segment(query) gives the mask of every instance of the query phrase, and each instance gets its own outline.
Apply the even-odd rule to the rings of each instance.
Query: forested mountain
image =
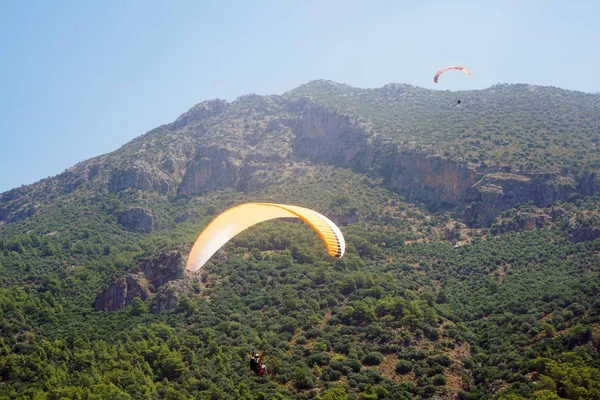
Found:
[[[486,398],[600,399],[600,263],[599,182],[600,96],[531,85],[497,85],[481,91],[444,92],[393,83],[377,89],[360,89],[327,81],[313,81],[280,96],[244,95],[235,101],[209,100],[193,107],[174,122],[154,129],[111,153],[78,164],[58,176],[0,194],[0,399],[186,399],[190,398],[239,399],[335,399]],[[326,215],[340,226],[348,244],[343,259],[330,258],[315,232],[303,224],[275,220],[255,227],[234,238],[197,273],[183,272],[190,246],[207,222],[229,207],[249,201],[279,202],[308,207]],[[264,350],[273,377],[253,377],[248,368],[250,350]]]

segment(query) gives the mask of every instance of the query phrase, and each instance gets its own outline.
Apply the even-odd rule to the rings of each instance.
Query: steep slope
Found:
[[[411,201],[423,202],[432,209],[458,210],[469,224],[488,226],[501,211],[530,201],[541,207],[575,194],[592,195],[598,191],[600,104],[597,96],[529,85],[499,85],[483,91],[458,93],[440,92],[393,84],[374,90],[359,89],[317,80],[281,96],[244,96],[232,103],[216,100],[198,104],[172,124],[160,127],[133,141],[116,152],[81,163],[56,177],[0,195],[0,221],[10,222],[31,216],[48,200],[63,201],[77,194],[91,196],[134,188],[168,197],[193,195],[224,188],[253,191],[271,183],[290,162],[303,159],[313,162],[323,162],[384,178],[382,185],[401,194]],[[457,108],[452,99],[458,95],[464,104]]]
[[[600,398],[600,303],[598,299],[600,207],[597,191],[597,142],[600,112],[598,96],[525,85],[500,85],[479,92],[438,92],[397,84],[369,90],[317,80],[280,96],[243,96],[231,103],[215,99],[196,105],[171,124],[154,129],[112,153],[83,162],[59,175],[0,195],[0,398],[411,398]],[[329,258],[314,232],[302,224],[273,221],[237,236],[196,275],[185,274],[182,268],[193,240],[215,214],[248,200],[299,204],[322,212],[340,225],[348,243],[347,253],[340,261]],[[248,375],[245,355],[252,349],[266,349],[273,380]],[[456,108],[457,95],[464,103]]]
[[[465,213],[466,220],[471,223],[488,225],[499,212],[520,203],[532,202],[539,206],[566,199],[575,192],[590,195],[598,191],[597,173],[600,159],[598,151],[600,127],[600,100],[593,95],[528,85],[498,85],[482,91],[460,92],[437,92],[404,85],[391,84],[379,89],[358,89],[319,80],[285,94],[286,98],[311,98],[324,104],[320,109],[320,116],[311,119],[327,121],[332,109],[362,122],[369,132],[361,135],[363,153],[344,152],[347,158],[343,164],[359,171],[367,171],[375,166],[378,174],[384,177],[384,185],[413,201],[422,201],[434,209],[459,206]],[[329,126],[313,122],[311,138],[320,137],[315,131],[322,125],[321,137],[331,138],[332,131]],[[336,138],[339,143],[354,141],[341,130]],[[455,97],[463,99],[462,106],[456,106]]]

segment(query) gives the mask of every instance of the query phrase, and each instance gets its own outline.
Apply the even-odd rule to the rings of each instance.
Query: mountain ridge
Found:
[[[600,398],[600,306],[598,280],[600,269],[600,201],[597,192],[597,102],[551,88],[499,87],[484,95],[467,94],[458,108],[455,94],[396,85],[359,92],[346,86],[321,82],[300,88],[303,93],[270,96],[246,95],[231,103],[216,99],[196,104],[170,124],[162,125],[107,154],[79,163],[59,176],[0,194],[0,398],[284,398],[309,399],[441,398],[445,399]],[[307,224],[272,220],[235,236],[196,274],[183,270],[190,246],[203,227],[221,212],[238,204],[257,201],[294,204],[317,210],[338,224],[346,240],[346,254],[338,260],[329,256],[314,231]],[[247,370],[247,351],[265,349],[274,378],[253,377]]]
[[[592,194],[597,191],[600,156],[596,134],[600,129],[600,101],[582,102],[592,95],[548,87],[500,84],[480,91],[459,92],[464,96],[462,106],[457,107],[449,97],[458,94],[420,88],[404,84],[389,84],[377,89],[361,89],[318,79],[278,96],[243,95],[231,103],[219,99],[209,100],[196,104],[174,121],[151,130],[110,153],[79,163],[54,177],[0,194],[0,220],[9,222],[31,216],[42,206],[23,200],[37,192],[53,197],[68,196],[85,183],[93,194],[114,193],[132,187],[169,196],[188,195],[218,188],[235,187],[252,190],[266,184],[260,175],[274,173],[269,163],[285,164],[304,159],[345,167],[384,179],[384,185],[414,201],[424,201],[431,209],[458,210],[472,224],[489,225],[498,213],[520,203],[531,201],[540,206],[566,199],[575,193]],[[545,98],[550,108],[534,108],[531,115],[512,115],[513,103],[525,104],[531,96]],[[577,133],[570,133],[572,114],[548,114],[553,110],[578,110]],[[485,113],[497,109],[503,120]],[[545,115],[553,117],[553,126],[542,121]],[[510,133],[510,126],[518,127],[518,133]],[[564,152],[572,152],[576,157],[565,157]],[[483,205],[465,210],[475,202]],[[509,126],[505,121],[511,118],[515,121]],[[527,117],[533,122],[522,124]]]
[[[218,104],[222,110],[228,106],[246,98],[279,97],[302,97],[314,93],[320,89],[325,89],[326,92],[333,88],[336,89],[343,88],[352,91],[378,91],[382,92],[398,90],[398,88],[414,89],[419,91],[434,92],[449,92],[449,90],[438,90],[422,88],[408,84],[398,83],[390,83],[378,88],[359,88],[329,80],[323,79],[316,79],[303,84],[280,95],[260,95],[252,94],[242,95],[232,102],[217,98],[205,100],[196,104],[180,115],[175,121],[161,125],[133,139],[129,142],[124,144],[120,147],[108,153],[96,156],[78,163],[63,172],[53,176],[41,179],[33,183],[10,189],[0,194],[9,197],[8,193],[23,188],[43,183],[48,180],[51,180],[69,171],[83,163],[87,163],[98,158],[107,156],[115,153],[145,137],[155,134],[162,131],[166,128],[174,128],[176,129],[184,127],[187,123],[197,119],[197,115],[189,118],[190,115],[195,113],[198,109],[209,110],[213,104]],[[452,93],[473,93],[495,91],[498,89],[515,88],[521,88],[529,90],[546,89],[567,93],[574,93],[583,95],[594,96],[600,93],[590,93],[547,86],[533,85],[523,83],[519,84],[500,83],[484,89],[463,91],[464,90],[452,91]],[[207,111],[206,117],[217,115],[219,112]]]

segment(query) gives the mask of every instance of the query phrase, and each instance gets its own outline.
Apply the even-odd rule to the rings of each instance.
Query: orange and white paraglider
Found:
[[[459,70],[471,75],[471,74],[470,70],[463,66],[451,66],[443,68],[436,73],[434,77],[434,82],[438,84],[438,79],[441,74],[448,70]]]
[[[339,258],[343,256],[345,249],[345,240],[339,228],[328,218],[317,212],[306,208],[290,205],[267,203],[247,203],[229,209],[217,216],[202,232],[194,243],[187,262],[186,269],[193,272],[198,271],[210,258],[214,253],[233,237],[248,228],[261,222],[278,218],[300,218],[312,227],[320,236],[325,244],[329,254],[334,257]]]

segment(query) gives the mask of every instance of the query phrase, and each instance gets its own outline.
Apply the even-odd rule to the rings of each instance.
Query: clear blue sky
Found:
[[[151,0],[44,0],[0,1],[0,192],[58,174],[78,162],[112,151],[156,126],[173,121],[194,104],[213,97],[230,100],[247,93],[280,94],[310,80],[324,78],[364,88],[379,87],[389,82],[407,83],[428,88],[457,90],[485,88],[497,83],[527,83],[600,93],[600,0],[545,1],[420,1],[280,0],[267,1]],[[473,77],[458,73],[444,76],[435,87],[431,77],[439,67],[460,63],[472,69]]]

